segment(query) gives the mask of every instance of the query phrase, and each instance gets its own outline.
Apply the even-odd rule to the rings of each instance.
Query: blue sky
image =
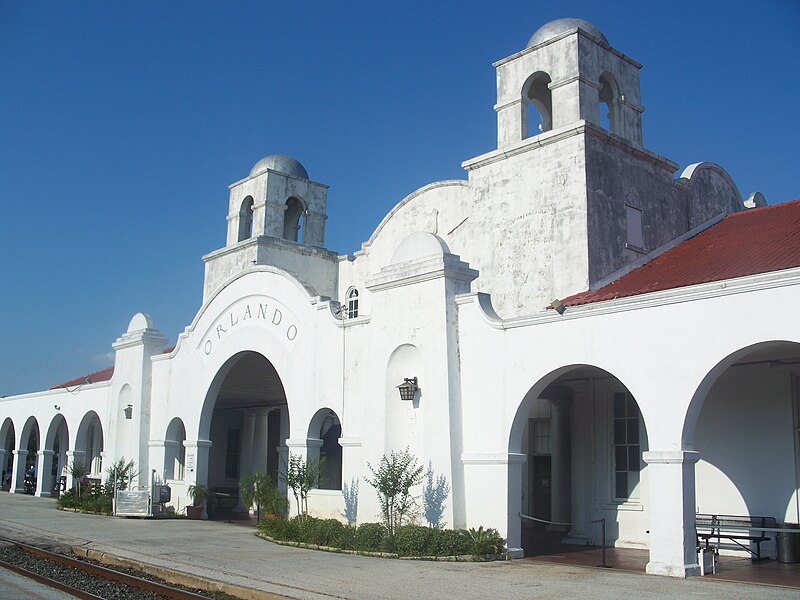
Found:
[[[245,176],[260,157],[283,152],[301,160],[312,179],[329,184],[327,247],[341,253],[356,251],[391,207],[418,187],[440,179],[465,178],[460,162],[495,148],[494,61],[523,49],[535,29],[554,18],[577,16],[597,24],[614,47],[642,63],[644,146],[685,166],[706,159],[727,168],[745,196],[758,189],[773,203],[800,198],[797,107],[800,96],[800,2],[513,2],[135,2],[0,2],[0,286],[0,396],[32,391],[111,365],[111,346],[136,311],[147,311],[171,343],[190,322],[201,304],[203,266],[200,256],[225,245],[227,185]]]

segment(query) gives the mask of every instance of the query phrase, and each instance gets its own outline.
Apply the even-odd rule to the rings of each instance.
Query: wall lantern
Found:
[[[399,391],[401,400],[406,401],[412,401],[419,388],[417,376],[412,378],[404,378],[404,382],[396,387]]]
[[[133,418],[132,417],[133,408],[132,404],[128,404],[126,408],[124,410],[125,418],[129,420]]]

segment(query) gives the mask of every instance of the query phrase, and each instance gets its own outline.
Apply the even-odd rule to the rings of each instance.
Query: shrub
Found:
[[[439,530],[429,527],[414,525],[406,525],[399,528],[395,535],[395,546],[398,553],[405,556],[421,556],[432,555],[436,553],[436,542],[439,534]]]
[[[389,546],[394,547],[395,532],[412,513],[415,506],[415,499],[411,492],[411,488],[421,482],[424,467],[418,465],[416,457],[406,448],[401,452],[392,451],[389,456],[383,455],[376,470],[371,464],[366,463],[374,478],[365,480],[377,491],[383,521],[388,533]]]
[[[355,538],[355,548],[364,551],[371,551],[375,552],[384,550],[385,540],[387,534],[386,529],[382,524],[376,523],[364,523],[357,527]]]
[[[462,555],[471,553],[471,545],[466,538],[462,535],[460,531],[452,530],[440,530],[436,540],[436,550],[435,554],[442,556]]]
[[[335,519],[323,519],[314,521],[311,533],[311,543],[324,546],[337,546],[340,540],[344,525],[339,521]]]
[[[277,539],[283,539],[283,533],[286,528],[286,519],[268,516],[262,519],[258,525],[259,530],[271,537]]]
[[[81,512],[103,514],[111,514],[112,510],[112,501],[110,497],[104,493],[84,493],[79,497],[74,489],[69,491],[62,493],[57,502],[60,507],[80,510]]]
[[[482,526],[477,529],[472,528],[459,530],[459,532],[469,546],[473,555],[499,554],[505,550],[505,541],[496,529],[490,528],[484,530]]]
[[[318,519],[306,514],[307,515],[297,515],[289,521],[294,522],[297,524],[297,534],[296,541],[312,544],[314,543],[314,532]]]
[[[349,524],[343,526],[337,545],[340,548],[344,550],[352,550],[356,548],[356,538],[357,526]]]

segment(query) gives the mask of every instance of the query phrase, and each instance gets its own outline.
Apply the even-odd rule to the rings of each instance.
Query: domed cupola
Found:
[[[597,26],[583,19],[577,18],[561,18],[548,22],[537,30],[530,39],[526,47],[529,48],[540,45],[573,30],[580,29],[605,44],[610,45],[604,34],[600,30]]]
[[[295,159],[285,154],[273,154],[260,159],[253,167],[250,172],[249,177],[253,177],[265,172],[268,170],[303,179],[309,179],[308,173],[301,163]]]

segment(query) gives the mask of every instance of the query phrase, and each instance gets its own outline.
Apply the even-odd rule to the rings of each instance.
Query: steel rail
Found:
[[[31,554],[74,568],[78,569],[105,579],[153,592],[162,596],[176,600],[190,600],[199,599],[208,600],[208,597],[158,583],[60,554],[52,552],[8,538],[0,536],[0,542],[5,542],[13,545]],[[37,576],[41,578],[40,582],[49,585],[54,582],[58,588],[83,598],[94,599],[99,597],[80,590],[76,590],[65,584],[61,584],[42,576]],[[37,579],[31,575],[27,575],[27,570],[8,565],[1,560],[3,566],[7,566],[19,573]]]
[[[10,563],[0,560],[0,567],[5,568],[23,576],[34,580],[48,587],[62,591],[84,600],[103,600],[101,597],[52,579]]]

